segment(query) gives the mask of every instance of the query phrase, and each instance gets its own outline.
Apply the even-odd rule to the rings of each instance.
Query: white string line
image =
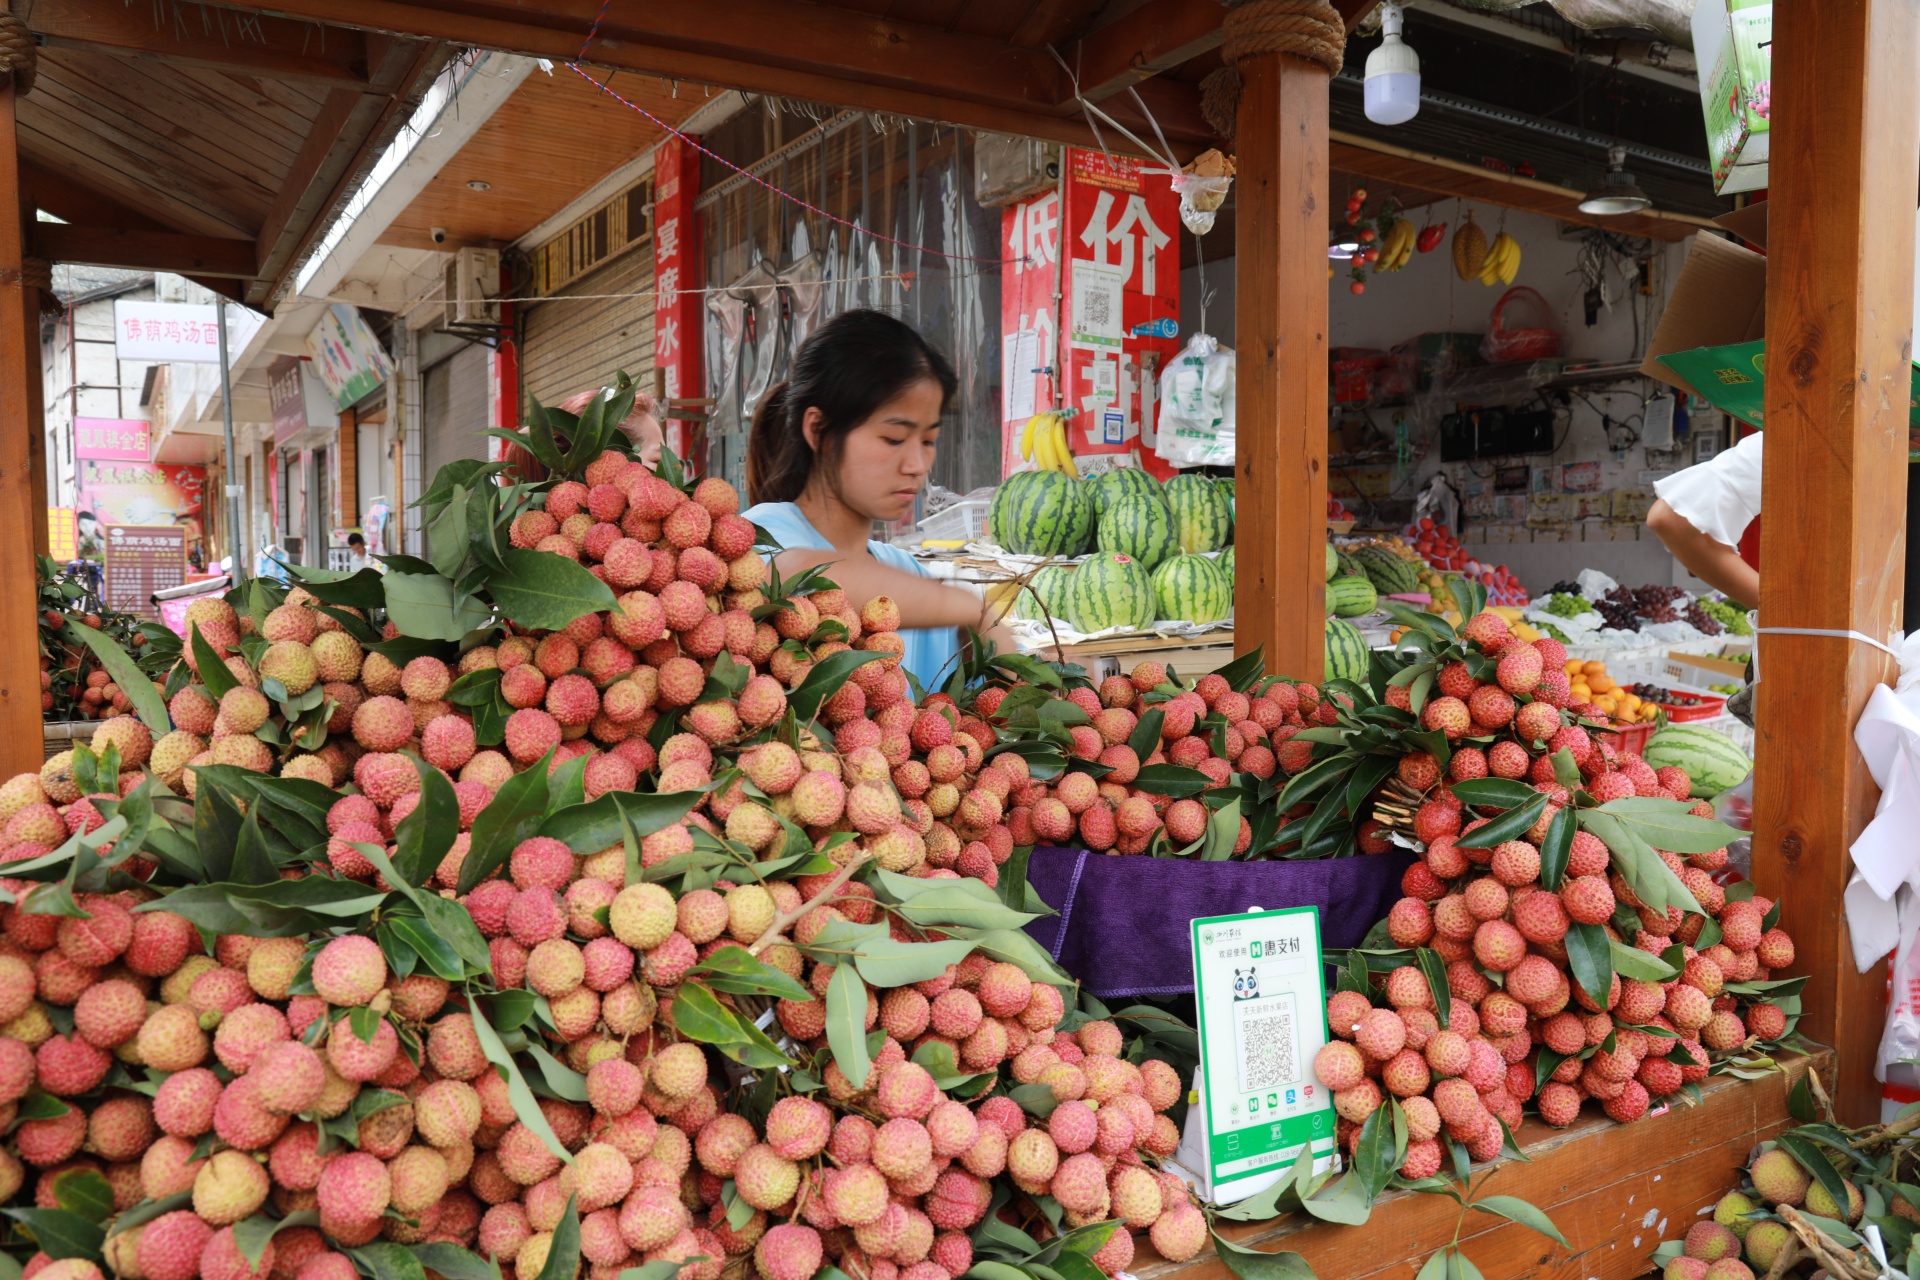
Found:
[[[832,285],[894,281],[913,283],[930,273],[891,273],[788,284],[758,284],[663,291],[649,289],[630,292],[598,294],[563,294],[501,297],[486,300],[490,302],[533,304],[562,301],[610,300],[664,296],[698,296],[784,289],[825,288]],[[936,278],[942,280],[976,278],[999,274],[995,272],[967,272],[963,273],[937,273]]]

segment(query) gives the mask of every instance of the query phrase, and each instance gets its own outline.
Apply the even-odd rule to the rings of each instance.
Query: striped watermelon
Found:
[[[1233,599],[1231,581],[1214,560],[1199,555],[1177,555],[1162,563],[1151,575],[1159,618],[1204,623],[1223,620],[1231,612]]]
[[[1325,580],[1332,581],[1340,569],[1340,556],[1332,544],[1328,542],[1325,549]]]
[[[1138,467],[1116,467],[1084,482],[1094,503],[1097,519],[1104,519],[1112,505],[1122,497],[1141,496],[1162,499],[1161,486],[1151,474]]]
[[[1059,472],[1041,470],[1014,474],[997,489],[989,514],[989,534],[998,545],[1015,554],[1043,556],[1076,556],[1087,550],[1093,530],[1093,502],[1080,483]]]
[[[1235,547],[1230,545],[1222,553],[1218,562],[1228,580],[1230,588],[1236,586]]]
[[[1651,736],[1642,752],[1642,757],[1650,767],[1657,769],[1675,765],[1686,771],[1692,783],[1692,796],[1708,800],[1742,782],[1752,770],[1753,761],[1723,733],[1693,725],[1670,724]]]
[[[1172,514],[1180,550],[1187,554],[1219,550],[1227,544],[1231,524],[1230,506],[1226,495],[1214,481],[1202,475],[1187,473],[1175,477],[1163,487]]]
[[[1359,630],[1351,623],[1339,618],[1329,618],[1325,620],[1324,661],[1326,679],[1344,679],[1358,683],[1364,681],[1370,670],[1370,650]]]
[[[1014,609],[1014,617],[1021,619],[1044,621],[1049,616],[1056,620],[1064,619],[1067,593],[1070,587],[1074,571],[1071,566],[1049,564],[1040,568],[1021,592]]]
[[[1066,615],[1071,628],[1085,634],[1120,626],[1145,629],[1153,623],[1156,610],[1153,585],[1146,569],[1130,556],[1112,552],[1097,552],[1074,570],[1066,596]]]
[[[1327,582],[1325,587],[1326,609],[1329,614],[1342,618],[1358,617],[1373,612],[1377,606],[1377,591],[1366,577],[1343,577]]]
[[[1420,588],[1418,566],[1381,545],[1365,543],[1355,551],[1354,559],[1381,594],[1404,594],[1417,592]]]
[[[1099,519],[1096,532],[1096,545],[1099,550],[1126,554],[1141,562],[1150,572],[1178,552],[1172,516],[1165,502],[1156,494],[1128,494],[1115,500]]]

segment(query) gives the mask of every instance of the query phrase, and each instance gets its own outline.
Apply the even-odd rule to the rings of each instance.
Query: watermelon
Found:
[[[1329,614],[1343,618],[1357,617],[1373,612],[1377,607],[1377,591],[1366,577],[1347,577],[1331,580],[1325,587],[1326,609]]]
[[[997,544],[1013,554],[1044,556],[1077,556],[1087,550],[1093,531],[1093,504],[1082,484],[1059,472],[1042,470],[1015,474],[998,487],[989,514],[989,534]]]
[[[1142,496],[1158,499],[1162,497],[1160,484],[1151,474],[1138,467],[1116,467],[1084,482],[1094,504],[1097,519],[1104,520],[1111,506],[1123,496]]]
[[[1058,620],[1064,619],[1066,597],[1074,571],[1071,566],[1049,564],[1040,568],[1020,593],[1014,609],[1014,617],[1021,619],[1044,621],[1049,617]]]
[[[1325,580],[1332,581],[1340,569],[1340,556],[1332,544],[1328,543],[1325,548]]]
[[[1173,519],[1180,550],[1187,554],[1218,550],[1226,545],[1231,525],[1230,506],[1226,495],[1214,481],[1202,475],[1189,473],[1176,476],[1163,487]]]
[[[1337,553],[1338,565],[1335,576],[1352,576],[1357,575],[1364,576],[1364,571],[1353,557],[1342,551]]]
[[[1360,546],[1354,553],[1354,559],[1380,594],[1406,594],[1419,591],[1419,566],[1377,543]]]
[[[1153,586],[1147,570],[1131,556],[1113,552],[1095,553],[1073,571],[1065,602],[1067,619],[1073,630],[1086,634],[1121,626],[1139,629],[1151,626],[1156,611]]]
[[[1205,556],[1177,555],[1161,564],[1151,575],[1160,618],[1203,623],[1219,621],[1230,614],[1233,601],[1231,580],[1215,561]]]
[[[1351,623],[1339,618],[1328,618],[1325,622],[1324,649],[1325,678],[1363,682],[1368,675],[1370,664],[1370,649],[1358,629]]]
[[[1710,799],[1738,784],[1751,772],[1753,761],[1724,734],[1695,725],[1669,724],[1651,736],[1641,754],[1647,765],[1656,769],[1674,765],[1686,771],[1692,783],[1692,794],[1695,798]]]
[[[1131,494],[1118,498],[1099,518],[1096,533],[1096,545],[1099,550],[1126,554],[1141,562],[1150,572],[1178,552],[1172,518],[1164,501],[1156,494]]]
[[[1236,584],[1235,556],[1235,547],[1230,545],[1222,553],[1218,562],[1226,576],[1231,588]]]

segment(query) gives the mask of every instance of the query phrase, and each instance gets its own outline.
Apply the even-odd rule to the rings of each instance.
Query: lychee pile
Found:
[[[1458,656],[1445,660],[1420,722],[1452,744],[1471,736],[1486,746],[1453,745],[1445,765],[1423,749],[1401,756],[1384,794],[1405,818],[1397,834],[1420,852],[1383,927],[1383,945],[1411,949],[1376,985],[1337,991],[1327,1002],[1331,1041],[1315,1065],[1334,1099],[1347,1141],[1387,1098],[1399,1099],[1408,1120],[1407,1177],[1426,1177],[1440,1167],[1447,1142],[1464,1143],[1475,1159],[1492,1159],[1529,1104],[1551,1126],[1569,1126],[1590,1098],[1617,1122],[1638,1121],[1663,1099],[1707,1078],[1713,1062],[1787,1038],[1799,1011],[1797,983],[1773,977],[1795,960],[1792,938],[1772,924],[1778,911],[1747,882],[1723,883],[1733,830],[1715,821],[1682,769],[1653,769],[1582,724],[1570,724],[1540,691],[1560,673],[1553,641],[1509,642],[1499,618],[1484,613],[1468,622],[1467,635],[1490,649],[1494,680],[1481,684]],[[1439,1000],[1427,975],[1443,968],[1447,990]],[[1688,846],[1685,855],[1656,847],[1661,841]],[[1384,849],[1387,826],[1369,833]],[[1423,971],[1422,949],[1438,959]]]
[[[1880,1233],[1885,1256],[1906,1259],[1912,1234],[1920,1224],[1920,1211],[1903,1192],[1913,1173],[1913,1151],[1906,1140],[1911,1127],[1897,1123],[1846,1135],[1830,1125],[1791,1130],[1754,1148],[1738,1188],[1727,1193],[1685,1231],[1683,1239],[1661,1243],[1653,1258],[1664,1280],[1755,1280],[1756,1276],[1877,1275],[1882,1265],[1860,1242],[1868,1228]],[[1806,1138],[1808,1132],[1819,1133],[1817,1146]],[[1805,1158],[1786,1148],[1791,1139]],[[1848,1138],[1845,1146],[1833,1141],[1836,1135]]]
[[[58,1205],[61,1179],[97,1172],[119,1209],[189,1191],[191,1203],[109,1235],[103,1260],[128,1280],[240,1280],[241,1275],[349,1280],[345,1250],[379,1239],[471,1247],[536,1280],[572,1204],[583,1258],[601,1275],[665,1259],[700,1280],[750,1265],[763,1280],[807,1280],[829,1262],[856,1280],[954,1280],[973,1264],[969,1233],[991,1208],[1038,1240],[1078,1226],[1120,1222],[1091,1260],[1110,1275],[1129,1265],[1139,1231],[1168,1259],[1193,1257],[1209,1234],[1183,1183],[1156,1163],[1177,1146],[1181,1076],[1072,1007],[1071,982],[1040,956],[918,908],[899,886],[917,879],[977,880],[963,896],[1005,911],[990,889],[1026,828],[1107,811],[1114,848],[1121,816],[1147,811],[1126,837],[1133,851],[1180,814],[1082,771],[1042,784],[988,721],[1007,691],[914,703],[900,667],[899,610],[883,596],[858,609],[819,577],[774,583],[730,486],[708,479],[684,489],[611,452],[512,521],[513,545],[581,561],[615,593],[616,605],[547,632],[505,626],[462,652],[382,654],[364,613],[297,587],[258,618],[220,601],[196,602],[166,731],[122,715],[99,726],[92,745],[0,785],[0,862],[37,861],[91,839],[106,862],[78,880],[73,915],[53,915],[58,887],[12,878],[0,924],[0,1103],[51,1098],[13,1128],[0,1191]],[[168,841],[197,839],[193,818],[163,788],[260,821],[282,882],[318,879],[367,889],[296,937],[253,938],[216,926],[238,899],[288,887],[240,883],[216,900],[164,894],[184,877]],[[1205,712],[1257,724],[1243,693],[1166,691],[1163,672],[1148,684],[1169,709],[1148,760],[1182,762]],[[1072,755],[1094,760],[1140,725],[1082,690]],[[284,838],[283,813],[234,780],[268,773],[283,804],[321,806],[325,832],[307,848]],[[596,803],[625,796],[679,803],[680,820],[609,832]],[[283,1228],[256,1259],[235,1242],[234,1223],[308,1210],[318,1225]],[[505,788],[526,770],[546,769],[552,811],[528,823]],[[117,847],[141,796],[152,827],[146,848]],[[432,934],[487,958],[442,971]],[[828,1020],[849,990],[860,1033]],[[425,927],[421,899],[459,911]]]

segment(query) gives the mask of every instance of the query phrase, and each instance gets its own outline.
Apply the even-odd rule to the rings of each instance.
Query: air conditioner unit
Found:
[[[500,255],[498,250],[468,247],[459,249],[449,261],[446,294],[449,322],[456,325],[499,324],[499,305]]]
[[[984,207],[1005,207],[1025,197],[1055,187],[1060,175],[1061,151],[1057,145],[1032,139],[998,134],[977,134],[975,146],[975,199]]]

